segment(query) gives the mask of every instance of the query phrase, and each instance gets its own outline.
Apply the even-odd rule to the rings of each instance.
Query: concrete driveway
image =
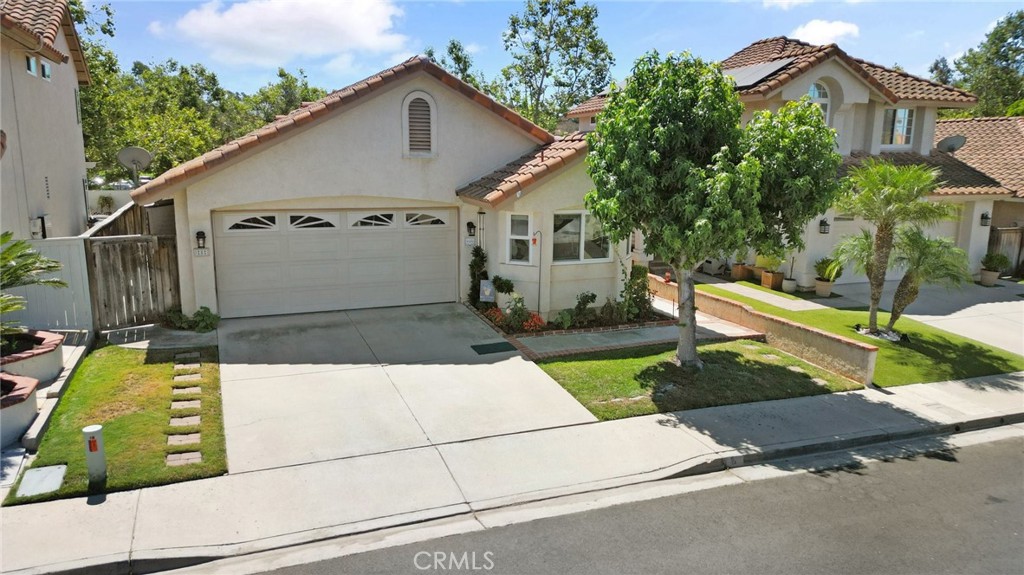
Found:
[[[434,305],[226,320],[218,327],[224,418],[230,472],[234,473],[363,455],[594,421],[594,417],[537,366],[513,352],[480,355],[469,346],[505,341],[461,304]]]
[[[918,299],[907,308],[906,316],[941,329],[1019,354],[1024,354],[1024,285],[1006,281],[999,281],[996,287],[983,287],[972,283],[960,289],[948,289],[932,285],[922,285]],[[851,299],[868,306],[870,290],[867,283],[837,285],[836,291]],[[887,281],[882,298],[882,307],[888,309],[899,281]]]

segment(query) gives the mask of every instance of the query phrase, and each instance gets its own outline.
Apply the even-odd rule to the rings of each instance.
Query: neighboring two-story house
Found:
[[[86,170],[79,102],[79,87],[89,84],[90,78],[79,39],[69,13],[67,0],[5,0],[0,7],[0,124],[6,146],[0,161],[0,227],[21,239],[38,239],[79,235],[86,229]]]
[[[977,100],[972,94],[850,56],[836,45],[816,46],[782,36],[755,42],[721,62],[723,72],[735,80],[740,98],[745,107],[743,122],[748,121],[759,110],[777,110],[785,103],[808,95],[820,106],[829,126],[836,130],[838,151],[844,156],[844,171],[868,157],[880,157],[898,164],[925,164],[939,169],[943,183],[934,198],[959,203],[961,210],[958,220],[938,223],[928,233],[953,238],[968,252],[972,268],[977,271],[987,248],[989,228],[983,214],[991,215],[994,197],[1005,194],[1005,189],[997,180],[958,160],[955,156],[934,150],[938,109],[971,107]],[[795,256],[794,275],[800,286],[814,286],[813,261],[829,254],[837,241],[867,225],[831,210],[808,223],[805,236],[807,249]],[[582,130],[592,130],[608,95],[602,94],[574,108],[569,115],[578,118]],[[840,282],[866,281],[864,277],[848,271]]]

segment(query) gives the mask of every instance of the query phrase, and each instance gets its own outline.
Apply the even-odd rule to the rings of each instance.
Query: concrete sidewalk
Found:
[[[1024,376],[1024,372],[966,380],[852,392],[664,414],[533,431],[231,475],[96,497],[3,508],[3,572],[49,572],[104,565],[110,573],[166,569],[209,559],[247,553],[560,496],[758,463],[795,455],[919,437],[940,449],[949,444],[946,434],[1024,421]]]

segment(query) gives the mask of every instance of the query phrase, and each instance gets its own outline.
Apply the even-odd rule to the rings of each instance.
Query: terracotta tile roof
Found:
[[[576,117],[593,115],[603,109],[607,98],[607,94],[600,94],[593,97],[572,108],[567,114],[568,117]]]
[[[852,58],[874,77],[888,88],[901,100],[962,103],[967,104],[973,104],[977,102],[977,98],[971,93],[954,87],[941,84],[903,72],[891,69],[860,59]]]
[[[482,205],[495,206],[517,194],[572,163],[573,160],[585,156],[587,149],[585,134],[581,132],[576,132],[546,145],[541,146],[527,154],[497,170],[457,190],[456,194],[466,200]]]
[[[859,76],[892,103],[902,100],[926,101],[953,104],[971,104],[976,102],[976,98],[967,92],[849,56],[835,44],[820,46],[785,37],[774,37],[757,41],[730,56],[720,63],[723,70],[734,69],[786,59],[792,59],[786,65],[768,75],[752,86],[738,90],[741,96],[767,96],[819,64],[834,57],[839,59],[855,74]],[[569,111],[570,116],[582,115],[581,106],[598,104],[594,98]],[[590,109],[589,114],[597,110]]]
[[[935,141],[954,135],[962,135],[967,138],[966,145],[952,154],[959,160],[997,180],[1005,187],[1014,192],[1015,197],[1024,197],[1024,117],[994,117],[990,118],[976,118],[939,120],[936,124]]]
[[[840,169],[840,175],[845,176],[853,166],[858,165],[868,157],[872,157],[889,161],[898,166],[922,164],[939,169],[941,185],[933,194],[941,196],[966,195],[1012,195],[1012,191],[1003,186],[999,181],[946,153],[934,151],[928,156],[912,152],[884,152],[876,156],[871,156],[862,152],[856,152],[845,159]]]
[[[0,9],[0,26],[8,36],[31,49],[39,49],[44,56],[53,61],[63,63],[73,60],[78,74],[80,84],[88,84],[90,79],[80,42],[69,13],[67,0],[5,0]],[[60,33],[64,35],[69,46],[70,56],[57,49],[55,44]]]
[[[548,143],[556,141],[553,135],[449,73],[426,57],[416,56],[406,61],[332,93],[321,99],[311,103],[305,103],[299,108],[265,126],[171,169],[131,192],[131,196],[137,204],[145,204],[166,196],[168,191],[231,160],[238,158],[284,134],[326,117],[341,109],[345,108],[411,74],[422,71],[438,79],[448,87],[470,99],[541,142]]]

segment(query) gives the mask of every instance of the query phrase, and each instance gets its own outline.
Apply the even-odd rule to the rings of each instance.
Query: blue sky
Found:
[[[491,1],[405,2],[394,0],[258,0],[198,2],[112,1],[117,27],[116,37],[106,40],[126,69],[136,60],[150,63],[173,58],[183,63],[201,62],[216,73],[225,88],[249,93],[274,80],[277,68],[304,69],[313,84],[329,89],[341,87],[431,47],[442,48],[450,38],[457,38],[470,48],[478,68],[491,78],[509,61],[500,39],[510,13],[521,10],[522,2]],[[688,50],[705,58],[719,60],[757,39],[785,34],[816,43],[836,42],[851,55],[886,65],[898,63],[912,73],[927,75],[927,67],[938,55],[953,57],[978,44],[997,20],[1020,6],[1020,2],[903,2],[792,0],[725,1],[599,2],[599,31],[616,56],[615,79],[626,77],[634,59],[651,48],[663,52]]]

